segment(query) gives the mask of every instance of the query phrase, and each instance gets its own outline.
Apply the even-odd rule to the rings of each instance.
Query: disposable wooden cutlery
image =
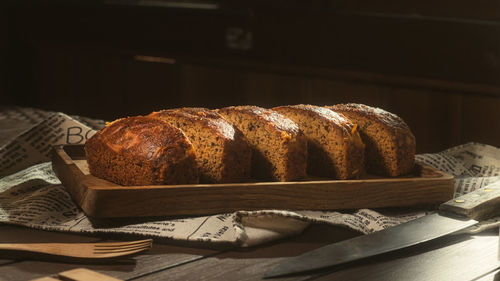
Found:
[[[85,243],[0,243],[0,250],[7,250],[39,253],[77,258],[82,258],[103,259],[124,256],[136,253],[150,249],[152,246],[152,239],[147,239],[143,240],[122,242],[107,242]]]

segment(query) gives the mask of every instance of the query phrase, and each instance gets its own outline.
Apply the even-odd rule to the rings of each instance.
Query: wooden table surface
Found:
[[[105,264],[77,263],[69,263],[59,260],[37,260],[17,253],[0,251],[0,280],[28,280],[49,276],[55,277],[60,272],[82,267],[124,280],[261,280],[266,271],[286,259],[330,243],[360,235],[352,230],[334,226],[315,224],[306,229],[301,235],[249,248],[215,248],[207,244],[187,244],[181,245],[168,240],[155,240],[152,249],[125,260]],[[442,280],[500,280],[499,242],[498,229],[477,235],[450,236],[417,246],[396,252],[313,273],[280,278],[275,280]],[[0,242],[82,242],[108,240],[124,240],[124,237],[87,236],[76,234],[51,232],[4,224],[0,224]],[[30,124],[0,122],[1,144],[8,140],[9,135],[15,135],[27,128]]]
[[[55,277],[60,272],[82,267],[124,280],[262,280],[265,272],[287,258],[303,253],[329,243],[359,235],[351,230],[338,227],[323,225],[314,225],[298,236],[250,248],[214,248],[209,245],[177,245],[163,241],[154,241],[152,249],[124,260],[104,264],[94,263],[66,263],[60,260],[39,260],[11,252],[0,252],[0,280],[28,280],[49,276]],[[352,263],[348,265],[296,276],[277,278],[275,280],[477,280],[498,280],[500,273],[500,262],[498,258],[498,230],[493,230],[477,235],[450,236],[415,247],[389,254]],[[83,242],[107,240],[102,237],[88,236],[74,234],[50,232],[2,224],[0,228],[0,242]]]

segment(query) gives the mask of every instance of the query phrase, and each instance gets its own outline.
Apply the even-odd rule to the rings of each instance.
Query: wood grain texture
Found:
[[[74,263],[57,260],[43,259],[39,260],[15,257],[6,252],[0,252],[0,258],[6,258],[5,262],[0,259],[0,280],[28,280],[48,276],[55,276],[61,272],[82,267],[121,279],[127,280],[136,278],[147,275],[153,272],[164,270],[183,264],[195,262],[208,256],[212,256],[222,251],[220,249],[216,249],[189,247],[177,245],[167,245],[155,241],[153,247],[150,251],[134,256],[129,259],[120,260],[104,263],[89,262],[85,263]],[[3,242],[20,242],[24,243],[35,242],[63,242],[78,243],[91,241],[102,240],[103,238],[94,237],[72,233],[62,233],[45,231],[16,226],[4,225],[0,225],[0,240]]]
[[[419,167],[414,175],[397,178],[372,178],[360,180],[326,180],[295,182],[268,182],[221,184],[174,185],[166,186],[121,186],[90,175],[82,164],[81,157],[84,146],[55,148],[53,167],[56,173],[74,200],[84,211],[87,215],[94,217],[168,216],[173,215],[194,215],[211,214],[244,210],[273,209],[312,210],[333,210],[363,208],[396,207],[441,203],[453,197],[453,178],[430,167]],[[68,165],[68,158],[78,158]]]
[[[352,264],[345,268],[338,268],[332,269],[322,277],[314,280],[357,280],[361,281],[366,280],[375,281],[379,280],[434,281],[450,280],[459,281],[473,280],[500,267],[500,262],[498,258],[498,231],[487,234],[472,236],[449,236],[413,248],[380,257],[369,259]]]
[[[321,271],[317,271],[291,276],[269,279],[267,280],[371,280],[417,280],[421,281],[438,280],[471,280],[489,272],[499,266],[500,262],[496,259],[498,243],[498,235],[491,232],[485,235],[471,236],[449,236],[434,241],[393,253],[340,266]],[[284,241],[280,243],[266,247],[260,247],[244,252],[233,251],[204,259],[197,262],[184,265],[139,278],[138,281],[161,280],[263,280],[262,277],[267,270],[284,260],[284,257],[297,255],[297,250],[301,246],[289,241]]]
[[[122,280],[94,271],[84,268],[78,268],[66,271],[65,271],[58,274],[58,275],[62,280],[73,281],[93,281],[97,280],[102,281],[118,281]]]
[[[479,220],[490,218],[499,213],[500,209],[500,184],[494,184],[476,190],[444,203],[438,208],[442,211],[452,213],[474,219]]]
[[[30,281],[58,281],[61,279],[58,279],[50,277],[42,277],[40,278],[33,279]]]
[[[147,253],[136,256],[132,263],[98,264],[74,264],[58,262],[19,260],[6,264],[0,264],[1,279],[6,281],[25,280],[47,276],[57,276],[58,272],[84,267],[119,279],[143,281],[152,280],[261,280],[266,271],[286,258],[298,255],[325,245],[360,235],[351,230],[335,226],[314,224],[299,236],[250,248],[221,251],[192,247],[182,247],[155,243],[153,249]],[[494,270],[500,266],[498,259],[498,232],[490,231],[480,235],[448,236],[431,242],[386,255],[357,262],[344,266],[302,275],[273,279],[272,280],[404,280],[474,280],[482,275],[481,281],[498,280],[498,271]],[[35,230],[17,226],[0,225],[0,239],[10,242],[48,241],[57,240],[63,242],[71,241],[80,242],[88,241],[89,236]]]
[[[106,264],[74,264],[66,262],[40,261],[23,259],[14,261],[8,264],[0,264],[0,280],[4,281],[30,280],[30,279],[48,276],[55,276],[59,273],[64,271],[82,267],[123,280],[185,280],[181,278],[186,274],[196,280],[195,275],[203,271],[208,278],[222,270],[215,264],[210,262],[207,267],[203,267],[205,258],[220,262],[226,272],[226,278],[220,280],[237,280],[238,276],[260,280],[266,269],[274,265],[283,258],[298,255],[328,243],[332,243],[358,235],[355,231],[341,227],[328,225],[316,224],[305,230],[302,235],[256,247],[241,249],[211,249],[209,244],[202,247],[197,247],[191,243],[180,246],[160,244],[164,242],[155,240],[153,249],[145,253],[135,256],[129,260]],[[0,226],[0,240],[12,242],[16,241],[23,242],[40,241],[83,242],[88,241],[89,237],[72,233],[60,233],[37,230],[16,226]],[[244,277],[250,271],[242,269],[245,265],[252,268],[255,275]],[[241,272],[232,278],[228,277],[230,272]],[[233,270],[227,267],[231,264],[235,264]],[[304,276],[290,280],[303,280]],[[175,269],[180,267],[181,274]],[[8,235],[3,235],[4,231]]]
[[[266,271],[286,259],[315,249],[328,243],[334,243],[360,235],[359,233],[343,227],[329,225],[313,224],[302,235],[250,248],[241,248],[221,253],[201,259],[194,263],[188,263],[175,267],[171,268],[167,271],[159,271],[137,279],[141,281],[158,280],[240,280],[263,280],[263,276]],[[314,277],[320,275],[317,273],[271,279],[267,280],[293,281],[291,280],[314,280]]]

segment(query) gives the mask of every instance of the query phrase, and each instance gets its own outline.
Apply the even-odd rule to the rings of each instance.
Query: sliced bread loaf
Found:
[[[163,120],[176,127],[180,128],[186,134],[193,144],[196,152],[197,161],[200,173],[200,181],[203,183],[224,183],[248,181],[250,179],[251,157],[251,150],[244,137],[238,129],[236,129],[219,114],[217,112],[204,108],[179,108],[153,112],[148,116]]]
[[[307,138],[308,142],[308,173],[312,175],[340,179],[355,178],[362,171],[364,163],[364,146],[354,124],[344,116],[334,112],[329,109],[312,105],[293,105],[289,106],[279,106],[272,109],[286,116],[297,123]]]
[[[117,120],[109,124],[89,139],[85,145],[85,151],[90,173],[95,176],[126,186],[136,185],[185,184],[198,182],[198,172],[195,160],[195,153],[191,143],[182,131],[160,120],[141,116],[136,116]]]
[[[412,169],[414,165],[414,159],[416,147],[415,137],[406,123],[398,116],[382,109],[361,104],[348,103],[331,106],[329,108],[337,112],[344,114],[354,122],[358,124],[360,133],[363,140],[366,145],[366,171],[376,174],[387,176],[396,176],[409,173]]]
[[[306,165],[307,153],[306,140],[303,134],[297,125],[293,121],[274,111],[256,106],[234,106],[216,110],[239,129],[245,136],[251,146],[253,151],[252,160],[252,173],[253,177],[263,180],[288,181],[300,179],[306,177]]]

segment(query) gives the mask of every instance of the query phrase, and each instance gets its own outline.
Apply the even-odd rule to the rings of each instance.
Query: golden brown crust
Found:
[[[415,137],[406,123],[398,116],[382,109],[361,104],[348,103],[350,104],[340,104],[327,107],[335,111],[345,115],[359,125],[361,136],[366,145],[367,170],[372,173],[390,176],[396,176],[409,173],[413,169],[416,146]]]
[[[340,113],[345,112],[345,114],[349,114],[351,112],[355,113],[360,116],[364,118],[372,120],[388,128],[393,129],[399,129],[403,131],[410,131],[410,129],[403,119],[395,114],[380,108],[369,106],[362,104],[350,103],[345,104],[339,104],[327,107],[333,110]]]
[[[142,185],[198,183],[198,176],[195,163],[195,154],[192,145],[182,131],[162,121],[142,116],[137,116],[117,120],[109,124],[86,142],[85,147],[86,158],[92,175],[123,185]]]
[[[163,110],[152,113],[148,115],[150,117],[163,119],[167,119],[168,117],[172,117],[179,120],[184,120],[194,122],[200,126],[208,128],[215,134],[222,137],[230,139],[234,139],[236,134],[234,127],[229,123],[219,114],[215,111],[205,108],[191,108],[186,107],[182,108],[179,108]]]
[[[197,161],[200,172],[201,181],[208,183],[223,183],[247,181],[250,177],[251,157],[251,150],[242,134],[236,129],[219,114],[217,112],[204,108],[177,108],[153,112],[149,116],[153,118],[158,118],[167,122],[183,130],[192,142],[197,154]]]
[[[237,112],[240,114],[244,114],[258,119],[265,123],[268,127],[272,128],[271,132],[281,134],[281,132],[285,132],[289,134],[296,135],[300,133],[300,129],[296,123],[280,114],[272,110],[256,106],[245,105],[243,106],[232,106],[219,109],[216,111],[222,114],[225,112]]]
[[[271,110],[255,106],[233,106],[216,110],[221,114],[244,134],[253,150],[252,161],[252,174],[255,178],[265,180],[288,181],[305,178],[306,174],[307,145],[305,137],[297,125],[292,121],[280,114]]]
[[[317,106],[300,104],[300,105],[279,106],[272,109],[286,116],[297,123],[308,139],[308,174],[325,177],[341,179],[356,178],[363,169],[364,161],[364,146],[359,135],[351,121],[343,115],[326,108]]]

